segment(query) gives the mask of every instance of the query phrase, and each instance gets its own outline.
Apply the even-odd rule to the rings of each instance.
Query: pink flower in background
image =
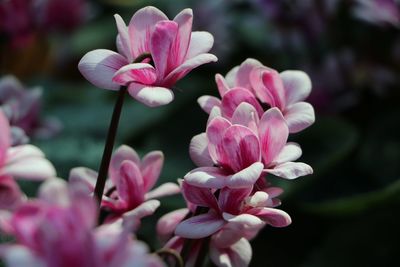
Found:
[[[174,97],[171,87],[193,69],[203,64],[218,60],[215,56],[207,53],[213,45],[213,36],[207,32],[192,32],[192,23],[193,17],[191,9],[184,9],[172,21],[163,13],[155,7],[145,7],[136,12],[127,27],[119,15],[115,15],[118,30],[117,43],[118,53],[108,50],[100,49],[89,52],[81,59],[78,67],[85,78],[98,87],[117,91],[122,86],[128,86],[129,94],[140,102],[152,107],[168,104]],[[146,58],[141,59],[142,55],[148,55]]]
[[[234,68],[227,74],[225,78],[218,74],[216,76],[216,81],[222,100],[212,96],[201,96],[198,101],[201,107],[209,114],[214,106],[218,107],[224,117],[230,119],[234,111],[239,104],[243,102],[247,102],[255,107],[260,117],[263,113],[263,109],[259,102],[267,104],[271,107],[276,107],[280,109],[289,127],[290,133],[296,133],[310,126],[315,120],[314,109],[310,104],[303,101],[311,93],[311,82],[307,74],[301,71],[296,71],[290,70],[280,73],[270,68],[264,66],[258,61],[254,59],[248,59],[240,65]]]
[[[159,205],[159,201],[151,199],[174,194],[180,192],[179,185],[172,183],[166,183],[150,191],[150,189],[154,186],[158,179],[163,165],[164,157],[161,151],[155,151],[148,153],[141,161],[135,150],[129,147],[124,145],[116,150],[111,160],[109,172],[109,179],[107,182],[101,206],[105,211],[109,212],[108,220],[113,220],[117,219],[123,215],[129,217],[140,219],[141,217],[151,215]],[[82,167],[71,169],[70,178],[71,183],[84,181],[90,191],[93,193],[97,177],[97,173],[89,169]]]
[[[116,225],[101,226],[95,229],[97,218],[96,205],[94,199],[88,195],[86,186],[78,183],[71,184],[68,186],[66,182],[60,179],[52,179],[42,185],[39,191],[39,198],[25,203],[14,213],[10,220],[10,229],[8,233],[16,237],[18,243],[14,245],[3,245],[0,253],[7,266],[12,267],[28,266],[47,267],[90,267],[94,266],[103,267],[144,266],[164,266],[157,257],[147,254],[148,250],[141,242],[133,240],[131,236],[125,229]]]
[[[43,152],[38,148],[32,145],[22,145],[11,147],[11,139],[10,126],[7,119],[0,108],[0,176],[11,176],[14,178],[18,178],[30,180],[43,180],[49,178],[55,177],[56,173],[54,168],[50,162],[45,158]]]
[[[392,25],[398,28],[400,27],[400,7],[398,1],[394,0],[355,0],[356,4],[353,9],[354,15],[360,19],[374,24],[386,26],[387,25]]]

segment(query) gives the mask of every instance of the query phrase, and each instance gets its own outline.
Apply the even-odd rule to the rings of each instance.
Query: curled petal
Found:
[[[284,87],[286,96],[286,105],[288,106],[295,103],[303,100],[307,98],[311,91],[311,81],[309,77],[305,72],[301,71],[292,70],[288,70],[281,73],[280,72],[280,76],[283,82]]]
[[[272,169],[267,169],[265,170],[266,172],[274,175],[280,177],[287,179],[294,179],[299,177],[302,176],[308,175],[313,173],[313,169],[308,165],[304,163],[298,162],[285,162],[287,163],[283,163],[276,166]]]
[[[208,32],[202,31],[195,31],[191,33],[190,44],[187,52],[186,59],[192,58],[201,54],[202,54],[206,53],[211,50],[212,46],[213,46],[214,40],[213,36]]]
[[[186,8],[179,13],[178,15],[172,20],[178,24],[178,31],[177,38],[175,38],[172,48],[173,60],[178,64],[181,64],[187,56],[189,46],[191,39],[193,16],[193,12],[191,8]]]
[[[180,192],[180,188],[177,184],[169,182],[163,184],[151,191],[146,194],[145,195],[145,199],[151,199],[156,198],[173,195],[178,193]]]
[[[218,212],[219,210],[218,204],[216,198],[212,192],[210,188],[206,188],[198,187],[191,185],[184,181],[183,180],[182,187],[182,193],[186,200],[196,205],[204,207],[208,207]]]
[[[246,197],[250,194],[253,188],[254,187],[250,186],[248,187],[236,189],[226,188],[221,189],[219,194],[218,201],[220,207],[223,212],[225,212],[233,214],[237,214],[241,208],[242,203]]]
[[[207,126],[206,133],[208,141],[208,147],[209,153],[214,162],[216,162],[222,165],[229,165],[229,159],[223,147],[222,141],[225,131],[232,125],[229,121],[224,118],[220,117],[216,117],[209,122]]]
[[[315,122],[315,116],[313,107],[308,103],[304,102],[301,102],[294,104],[289,107],[285,110],[285,119],[291,133],[296,133],[303,130],[311,125]]]
[[[227,85],[231,88],[237,86],[236,83],[236,78],[239,68],[239,66],[237,66],[233,68],[226,74],[225,79]]]
[[[254,215],[261,219],[268,224],[274,227],[285,227],[291,224],[291,219],[289,215],[285,212],[281,210],[272,208],[268,208],[264,207],[266,208],[257,208],[251,209],[247,212]]]
[[[177,225],[182,221],[189,212],[189,210],[185,208],[181,209],[179,209],[171,212],[164,215],[158,220],[156,230],[157,228],[157,234],[164,239],[166,239],[173,234],[175,230]]]
[[[99,49],[86,53],[79,63],[78,67],[83,76],[90,82],[94,85],[100,88],[114,90],[118,90],[121,86],[112,81],[114,74],[123,66],[129,63],[126,58],[119,54],[115,52],[109,50],[103,49]]]
[[[126,161],[131,161],[137,165],[138,166],[140,166],[140,159],[136,151],[132,148],[126,145],[121,145],[113,154],[110,163],[109,171],[109,175],[115,186],[118,183],[116,178],[118,177],[120,167],[123,161],[128,160]]]
[[[243,188],[253,186],[262,173],[263,165],[261,162],[257,162],[244,169],[237,173],[236,173],[229,177],[228,182],[227,180],[226,185],[230,188]]]
[[[139,169],[136,164],[130,161],[125,161],[121,164],[118,182],[116,185],[117,190],[120,198],[126,203],[127,207],[131,208],[136,206],[140,204],[144,201],[144,187],[143,178]]]
[[[160,151],[153,151],[145,155],[140,166],[140,168],[144,181],[144,187],[145,191],[149,191],[154,185],[157,181],[160,175],[162,167],[163,167],[164,160],[164,156],[162,152]]]
[[[174,233],[178,236],[186,238],[197,239],[209,236],[221,229],[225,223],[223,219],[222,219],[214,213],[206,213],[208,214],[203,214],[192,217],[178,224]]]
[[[133,56],[131,50],[130,39],[127,26],[119,14],[115,14],[114,17],[115,18],[118,31],[118,35],[117,40],[118,38],[117,44],[119,43],[119,51],[127,58],[128,62],[132,62],[133,60]]]
[[[89,192],[93,192],[94,190],[98,175],[98,173],[88,168],[84,167],[76,167],[71,170],[69,176],[69,182],[72,183],[78,183],[76,182],[82,183],[86,186]]]
[[[258,131],[259,118],[256,109],[251,105],[249,103],[243,102],[236,109],[233,114],[231,121],[234,124],[239,124],[245,126],[250,129],[255,133],[259,132]]]
[[[277,156],[271,163],[271,165],[275,165],[291,161],[294,161],[298,159],[302,155],[302,151],[300,147],[297,143],[292,142],[288,142],[283,148]]]
[[[215,80],[217,85],[220,96],[223,97],[223,96],[230,88],[223,76],[219,74],[216,74],[215,76]]]
[[[213,262],[218,266],[229,267],[245,267],[249,266],[252,256],[252,251],[250,243],[244,238],[242,238],[234,244],[227,248],[221,248],[216,246],[215,244],[211,243],[210,253],[210,257]]]
[[[157,80],[156,71],[150,64],[144,63],[135,63],[133,64],[129,64],[122,67],[115,73],[112,80],[116,83],[122,85],[127,85],[132,82],[134,82],[146,85],[151,85]]]
[[[216,106],[214,106],[211,111],[209,115],[209,117],[207,121],[207,125],[215,118],[217,117],[221,117],[222,116],[222,112],[220,107]]]
[[[194,186],[219,189],[224,187],[230,177],[225,171],[220,168],[216,167],[201,167],[193,170],[186,174],[184,178],[186,182]]]
[[[174,94],[170,89],[162,87],[150,86],[143,85],[135,83],[131,83],[128,88],[130,95],[137,100],[142,103],[150,107],[156,107],[168,104],[174,99]]]
[[[200,167],[207,166],[212,166],[213,162],[210,156],[208,149],[208,140],[206,134],[207,133],[202,133],[195,136],[191,139],[189,151],[190,156],[192,160],[196,165]]]
[[[209,114],[214,106],[220,106],[221,102],[220,99],[217,98],[213,96],[204,95],[204,96],[199,97],[197,101],[200,106],[205,112]]]
[[[131,229],[131,231],[136,231],[140,225],[140,220],[144,217],[152,215],[160,205],[160,202],[157,200],[149,200],[141,204],[134,209],[130,211],[125,213],[123,216],[123,222],[124,228],[129,229]]]
[[[248,58],[241,64],[236,74],[235,81],[235,86],[242,87],[252,91],[251,88],[252,88],[250,82],[250,74],[252,71],[254,69],[262,66],[262,64],[257,60],[250,58]]]
[[[263,113],[263,110],[261,106],[258,102],[254,95],[248,90],[243,88],[234,88],[225,93],[222,99],[221,105],[222,113],[225,117],[230,118],[232,117],[234,112],[239,105],[244,102],[246,102],[253,106],[257,111],[258,115],[261,117]]]

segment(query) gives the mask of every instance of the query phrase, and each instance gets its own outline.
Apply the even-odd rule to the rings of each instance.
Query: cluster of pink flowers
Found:
[[[267,179],[269,175],[292,179],[312,173],[312,168],[305,163],[295,162],[303,153],[298,143],[288,142],[289,133],[297,133],[314,123],[314,111],[311,105],[303,101],[311,91],[311,79],[302,71],[287,71],[280,73],[253,59],[248,59],[239,66],[234,68],[224,77],[216,74],[216,83],[221,97],[203,96],[198,101],[202,109],[209,114],[205,132],[193,137],[190,146],[190,156],[198,167],[186,174],[178,183],[165,183],[152,190],[160,175],[165,156],[159,151],[150,152],[141,159],[133,149],[125,145],[119,147],[105,164],[109,179],[104,180],[105,187],[97,194],[102,174],[84,167],[72,168],[68,182],[56,177],[54,169],[38,148],[31,145],[11,146],[9,122],[0,111],[0,199],[0,231],[16,238],[17,244],[1,245],[0,254],[8,266],[37,266],[44,267],[75,266],[80,267],[165,266],[156,254],[149,254],[146,245],[134,238],[142,218],[153,214],[161,203],[156,198],[181,192],[188,207],[162,216],[157,225],[157,232],[164,245],[164,252],[175,250],[184,261],[185,266],[199,266],[207,249],[211,260],[218,266],[246,266],[250,263],[252,252],[249,242],[264,226],[285,227],[292,222],[287,213],[277,208],[280,204],[279,196],[284,192],[281,188],[272,186]],[[208,32],[192,32],[192,11],[186,8],[171,21],[159,9],[147,7],[137,11],[127,27],[118,15],[115,16],[118,30],[117,43],[118,53],[101,49],[87,53],[79,63],[79,69],[88,80],[99,87],[122,92],[128,91],[133,98],[151,107],[168,104],[174,98],[173,87],[176,82],[197,66],[218,60],[214,55],[207,53],[213,45],[213,38]],[[22,177],[33,180],[47,180],[40,186],[37,199],[25,197],[14,179]],[[122,109],[121,100],[116,104]]]

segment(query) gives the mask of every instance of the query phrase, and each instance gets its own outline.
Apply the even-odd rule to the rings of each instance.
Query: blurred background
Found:
[[[266,227],[252,243],[254,255],[251,266],[400,266],[399,250],[400,230],[400,80],[400,4],[395,0],[174,0],[157,1],[135,0],[1,0],[0,5],[0,72],[3,79],[0,83],[0,103],[13,117],[15,143],[30,140],[41,148],[57,168],[59,177],[67,178],[71,167],[82,166],[98,169],[116,93],[95,88],[80,75],[76,65],[85,53],[96,48],[115,49],[116,29],[113,14],[118,13],[128,22],[134,12],[145,5],[153,5],[164,11],[171,19],[183,8],[190,7],[194,10],[194,30],[205,30],[214,34],[215,44],[212,51],[219,59],[218,63],[202,66],[178,83],[175,89],[176,100],[166,107],[150,109],[127,97],[121,119],[116,146],[124,143],[132,146],[142,155],[151,150],[162,150],[166,157],[165,165],[159,182],[174,181],[195,167],[188,156],[188,146],[192,136],[204,131],[207,116],[196,103],[197,97],[206,94],[217,95],[214,73],[225,74],[232,68],[250,57],[258,59],[265,65],[278,70],[297,69],[304,70],[310,75],[314,89],[308,100],[314,105],[316,112],[316,123],[301,133],[289,137],[303,147],[302,161],[314,167],[314,174],[291,181],[271,180],[285,189],[281,208],[291,215],[293,222],[291,226],[281,229]],[[155,218],[173,209],[184,206],[181,197],[170,197],[162,201],[162,206],[154,217],[145,220],[139,237],[146,240],[154,248],[160,246],[154,235]],[[16,104],[7,102],[10,94],[19,96]],[[33,194],[35,185],[25,183],[23,188]]]

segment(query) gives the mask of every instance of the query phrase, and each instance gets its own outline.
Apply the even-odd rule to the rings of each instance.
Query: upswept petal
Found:
[[[230,88],[236,87],[236,78],[239,68],[239,66],[237,66],[233,68],[225,75],[225,79],[226,83],[229,87]]]
[[[211,166],[213,165],[213,161],[210,156],[208,149],[208,141],[206,133],[202,133],[195,136],[191,139],[189,151],[190,156],[192,160],[196,165],[200,167],[205,166]]]
[[[93,192],[94,190],[98,175],[99,174],[95,171],[91,169],[84,167],[78,167],[71,169],[69,176],[69,179],[68,179],[70,183],[83,183],[87,188],[88,192]]]
[[[261,162],[258,162],[254,163],[248,167],[234,174],[227,179],[226,186],[230,188],[243,188],[248,187],[254,185],[254,184],[260,176],[262,172],[263,168],[263,164]]]
[[[151,6],[149,6],[141,9],[136,12],[131,19],[128,28],[132,46],[133,56],[137,57],[142,54],[150,52],[150,48],[149,45],[150,41],[150,37],[152,33],[157,22],[164,20],[168,20],[168,18],[163,12],[156,8]]]
[[[259,116],[261,117],[263,113],[263,110],[261,106],[258,102],[254,95],[248,90],[243,88],[234,88],[226,92],[222,98],[221,106],[223,117],[231,118],[233,114],[236,109],[241,103],[246,102],[252,105],[256,109]]]
[[[145,194],[145,199],[152,199],[161,197],[168,196],[176,194],[180,192],[180,188],[177,184],[169,182],[168,182],[161,185]]]
[[[241,205],[244,200],[251,192],[253,188],[254,187],[250,186],[249,187],[237,189],[224,188],[220,190],[220,193],[218,198],[218,202],[220,207],[223,212],[226,212],[232,214],[237,214],[241,208]]]
[[[150,107],[156,107],[168,104],[174,99],[174,94],[170,89],[162,87],[152,86],[148,86],[136,83],[131,83],[128,88],[129,94],[138,101]]]
[[[118,29],[117,44],[119,43],[118,47],[119,47],[118,51],[127,58],[128,62],[132,62],[133,60],[133,56],[131,50],[130,39],[128,31],[128,28],[123,20],[120,15],[116,14],[115,13],[114,17],[116,21],[117,29]]]
[[[248,197],[245,201],[246,205],[253,207],[264,207],[268,205],[270,201],[269,201],[270,199],[269,194],[263,191],[258,191],[253,194],[253,195]]]
[[[287,179],[294,179],[299,177],[302,176],[308,175],[313,173],[313,169],[308,165],[304,163],[298,162],[285,162],[287,163],[283,163],[276,166],[272,169],[266,169],[265,172],[272,174],[276,176],[281,177]]]
[[[178,32],[177,36],[174,41],[171,52],[173,61],[177,65],[181,64],[185,60],[188,50],[191,39],[191,35],[193,18],[193,12],[191,8],[186,8],[176,15],[173,21],[178,24]]]
[[[214,106],[211,111],[209,115],[209,117],[207,121],[207,126],[214,118],[218,117],[222,117],[222,112],[220,107],[216,106]]]
[[[118,84],[123,85],[127,85],[132,82],[140,83],[146,85],[151,85],[157,80],[156,71],[152,65],[145,63],[135,63],[133,64],[129,64],[124,66],[117,71],[114,75],[112,81]]]
[[[221,104],[221,100],[216,97],[207,95],[206,95],[199,97],[197,101],[201,108],[208,114],[209,114],[214,106],[220,106]]]
[[[240,65],[235,78],[235,86],[245,88],[252,92],[253,92],[252,87],[250,81],[250,74],[253,69],[263,66],[262,65],[258,60],[250,58],[248,58]]]
[[[259,126],[259,137],[260,141],[263,160],[264,163],[267,167],[272,161],[280,152],[286,144],[289,132],[288,128],[281,112],[276,108],[271,108],[264,113],[260,121]]]
[[[291,219],[289,215],[285,212],[281,210],[277,209],[264,207],[265,208],[254,208],[247,211],[249,213],[261,219],[268,224],[274,227],[285,227],[291,224]]]
[[[153,61],[156,69],[158,81],[156,82],[160,84],[168,74],[175,66],[175,62],[174,62],[176,55],[171,53],[173,43],[177,35],[178,31],[178,24],[173,21],[161,21],[156,24],[153,34],[151,36],[151,44],[150,49]]]
[[[66,206],[70,204],[70,197],[68,189],[68,186],[66,181],[61,179],[51,179],[40,186],[38,193],[40,200],[46,201],[47,203],[54,204],[62,206]]]
[[[122,162],[126,160],[134,162],[137,166],[140,166],[140,159],[136,151],[132,148],[126,145],[121,145],[113,154],[111,158],[109,170],[109,175],[111,179],[115,186],[118,182],[117,177],[118,177],[120,169]]]
[[[291,134],[292,133],[296,133],[303,130],[311,125],[315,122],[315,116],[313,107],[309,103],[303,102],[299,102],[292,105],[285,110],[285,112],[284,116],[289,128]]]
[[[186,200],[198,206],[207,207],[211,208],[212,209],[217,212],[219,212],[219,208],[216,197],[214,195],[211,190],[211,188],[204,188],[198,187],[191,185],[184,181],[183,180],[182,187],[182,193]]]
[[[229,165],[229,156],[225,152],[222,142],[224,133],[231,125],[229,121],[224,118],[220,117],[216,117],[209,122],[207,126],[206,132],[208,143],[208,149],[210,156],[214,162],[223,165]]]
[[[223,149],[227,156],[229,160],[229,167],[235,172],[239,171],[246,168],[256,162],[260,161],[261,157],[259,141],[257,136],[253,132],[253,131],[246,127],[241,125],[233,125],[224,132],[222,141]]]
[[[143,177],[144,183],[144,188],[146,192],[150,190],[154,185],[159,177],[163,166],[164,160],[164,156],[162,152],[160,151],[152,151],[144,156],[141,163],[140,168]]]
[[[250,243],[244,238],[242,238],[234,244],[227,248],[220,248],[211,243],[210,252],[210,258],[217,266],[222,267],[245,267],[249,266],[252,256],[252,251]]]
[[[140,220],[144,217],[152,215],[160,205],[160,202],[157,200],[149,200],[147,201],[142,203],[138,206],[132,210],[125,213],[124,212],[123,219],[123,224],[125,229],[131,229],[131,231],[136,231],[140,225]]]
[[[280,73],[280,76],[283,82],[284,87],[286,95],[286,105],[288,106],[297,102],[302,101],[307,98],[311,91],[312,86],[311,81],[309,77],[305,72],[296,70],[288,70]]]
[[[185,217],[189,212],[190,211],[186,208],[182,208],[182,209],[175,210],[171,212],[164,215],[158,220],[156,228],[158,236],[165,240],[169,238],[174,232],[176,228],[176,227]]]
[[[3,165],[6,160],[6,157],[7,151],[11,144],[11,140],[10,129],[9,123],[6,117],[1,108],[0,109],[0,158],[0,167]]]
[[[186,238],[197,239],[209,236],[221,229],[225,223],[224,220],[214,213],[208,212],[210,213],[198,215],[190,218],[178,224],[175,230],[175,235]]]
[[[214,43],[214,39],[212,35],[208,32],[202,31],[195,31],[191,33],[191,35],[190,42],[188,50],[187,49],[186,59],[189,59],[208,52],[210,51]]]
[[[255,133],[258,134],[258,130],[259,118],[258,114],[254,106],[250,105],[249,103],[243,102],[237,107],[232,116],[231,121],[234,124],[239,124],[245,126],[250,129]]]
[[[129,64],[126,58],[119,54],[110,50],[102,49],[98,49],[89,52],[79,61],[78,67],[82,75],[90,82],[94,85],[100,88],[114,90],[118,90],[120,86],[112,81],[114,74],[118,70],[123,66]]]
[[[269,91],[270,95],[274,98],[274,102],[273,106],[277,107],[281,110],[285,109],[286,104],[285,93],[284,85],[280,76],[279,73],[275,70],[268,68],[264,67],[266,68],[261,69],[262,74],[262,82],[265,89],[265,90]],[[257,96],[262,100],[261,95],[262,97],[262,92],[258,91],[256,91]]]
[[[230,175],[220,168],[216,167],[201,167],[193,170],[186,174],[184,178],[186,182],[194,186],[206,188],[212,188],[219,189],[225,187],[229,178],[230,180]]]
[[[132,208],[140,204],[144,201],[144,189],[143,178],[139,169],[137,165],[130,161],[125,161],[121,164],[118,182],[116,186],[120,199],[125,202],[127,206],[124,208]]]
[[[220,96],[223,97],[223,96],[230,88],[227,82],[224,77],[220,74],[216,74],[215,77],[215,79]]]
[[[216,62],[218,60],[216,56],[212,54],[206,53],[204,53],[191,58],[189,58],[176,68],[169,73],[163,82],[163,84],[165,84],[169,85],[173,84],[177,81],[182,78],[195,68],[201,65],[212,62]]]
[[[294,161],[298,159],[302,155],[302,151],[299,145],[299,144],[292,142],[288,142],[283,148],[277,156],[275,157],[271,163],[271,165],[275,165],[291,161]]]

